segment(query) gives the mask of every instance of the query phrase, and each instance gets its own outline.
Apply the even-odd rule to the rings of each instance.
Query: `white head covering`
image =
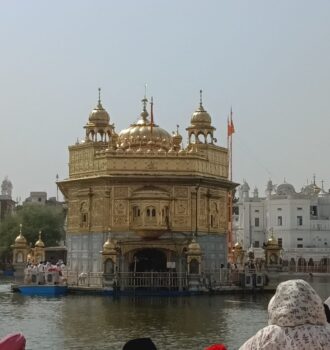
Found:
[[[291,327],[305,324],[322,325],[327,323],[322,300],[311,286],[305,280],[291,280],[280,283],[278,286],[275,294],[269,303],[268,307],[269,321],[269,325],[277,325],[283,327]]]
[[[241,346],[240,350],[330,350],[330,330],[327,326],[326,317],[322,300],[311,286],[305,280],[289,280],[278,285],[276,292],[270,301],[268,307],[269,321],[269,325],[258,331],[257,333]]]

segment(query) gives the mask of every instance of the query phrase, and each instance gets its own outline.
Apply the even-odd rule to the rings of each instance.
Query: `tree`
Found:
[[[19,225],[22,224],[22,233],[29,245],[33,246],[38,239],[39,235],[39,231],[42,231],[41,237],[46,246],[57,246],[64,237],[64,228],[65,212],[62,206],[44,206],[36,204],[28,204],[16,209],[15,214],[6,217],[0,224],[0,255],[2,260],[6,260],[6,257],[11,256],[11,250],[10,246],[14,243],[15,239],[19,234]]]

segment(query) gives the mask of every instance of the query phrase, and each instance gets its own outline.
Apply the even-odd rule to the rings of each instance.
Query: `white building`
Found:
[[[259,248],[269,239],[271,230],[279,244],[283,248],[282,255],[283,266],[288,265],[291,270],[328,270],[330,254],[330,195],[314,183],[302,188],[300,192],[296,192],[294,186],[285,182],[278,186],[273,186],[271,179],[266,186],[266,197],[260,198],[256,188],[250,197],[250,189],[246,180],[239,188],[239,198],[234,207],[234,223],[233,227],[235,240],[243,245],[243,249],[247,250],[251,247]]]

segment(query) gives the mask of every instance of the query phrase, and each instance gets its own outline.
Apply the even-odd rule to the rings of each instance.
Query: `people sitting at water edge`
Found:
[[[241,346],[239,350],[257,350],[261,349],[266,350],[330,350],[330,327],[328,328],[322,300],[311,286],[305,280],[290,280],[279,284],[274,295],[268,305],[268,309],[269,325],[260,330],[252,337]]]
[[[130,340],[124,345],[123,350],[157,350],[156,346],[150,338],[136,338],[138,339],[134,339]]]
[[[0,340],[0,350],[25,350],[26,340],[23,334],[21,333],[12,333],[14,334],[10,334],[1,339]]]

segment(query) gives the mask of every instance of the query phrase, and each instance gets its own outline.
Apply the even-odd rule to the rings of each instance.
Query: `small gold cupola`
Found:
[[[89,115],[89,118],[87,123],[84,127],[86,130],[85,142],[109,142],[114,134],[114,126],[109,124],[110,122],[110,117],[107,111],[103,107],[101,101],[101,87],[98,90],[99,93],[97,106],[93,109]]]
[[[16,237],[15,241],[15,245],[26,245],[27,243],[27,241],[25,237],[23,236],[22,231],[22,224],[20,224],[20,232],[18,236]]]
[[[202,95],[202,90],[200,90],[200,102],[199,106],[196,110],[192,115],[191,120],[191,125],[187,128],[188,134],[189,144],[212,144],[215,140],[213,136],[215,129],[211,124],[212,120],[210,114],[205,110],[203,106]]]
[[[109,124],[110,118],[109,114],[108,113],[103,107],[101,102],[101,98],[100,93],[101,93],[101,89],[99,87],[99,95],[98,102],[97,106],[93,109],[89,116],[89,123],[93,124],[96,126],[105,126]]]
[[[41,233],[43,232],[39,231],[39,239],[36,241],[35,246],[35,247],[44,248],[45,246],[44,242],[41,240]]]

